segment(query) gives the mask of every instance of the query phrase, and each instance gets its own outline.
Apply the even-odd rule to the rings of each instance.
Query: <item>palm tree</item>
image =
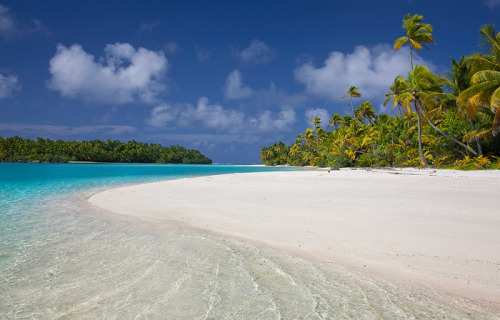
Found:
[[[464,91],[470,87],[471,81],[471,77],[470,64],[468,60],[462,55],[461,60],[457,61],[451,57],[452,62],[451,71],[449,77],[453,85],[452,86],[453,90],[452,93],[454,96],[458,96]],[[482,155],[482,150],[478,135],[474,136],[476,137],[471,138],[476,141],[476,145],[479,155]],[[468,115],[467,117],[469,122],[471,126],[474,133],[476,129],[474,118]]]
[[[356,86],[351,86],[347,92],[347,94],[342,96],[341,98],[343,98],[350,97],[352,112],[353,112],[353,116],[355,116],[354,114],[354,110],[352,98],[355,97],[361,97],[361,93],[359,92],[359,88],[355,87]]]
[[[373,121],[372,121],[376,116],[376,112],[372,105],[369,101],[365,101],[360,104],[360,105],[356,111],[360,118],[365,119],[367,119],[372,126],[373,126]]]
[[[410,60],[411,68],[413,71],[412,49],[419,51],[424,47],[427,47],[422,43],[434,43],[433,38],[431,32],[434,30],[430,24],[421,23],[424,16],[416,14],[412,16],[408,13],[403,20],[402,28],[406,30],[406,36],[401,37],[397,39],[394,44],[394,48],[397,52],[403,45],[409,44],[410,48]]]
[[[423,66],[417,65],[408,74],[407,78],[399,77],[395,80],[397,81],[400,93],[399,98],[401,100],[403,108],[410,112],[412,103],[417,114],[418,135],[419,153],[421,163],[426,166],[428,163],[424,155],[422,147],[421,124],[421,114],[430,126],[442,135],[465,148],[477,157],[477,153],[468,146],[456,139],[450,136],[440,129],[435,126],[426,114],[424,108],[425,105],[434,105],[440,102],[444,99],[450,99],[452,96],[443,92],[442,87],[446,80],[431,73],[427,67]]]
[[[474,74],[471,79],[471,86],[460,94],[457,99],[457,103],[467,106],[468,116],[471,118],[481,110],[484,106],[488,105],[495,115],[492,126],[492,132],[493,136],[497,136],[500,125],[500,31],[496,36],[494,26],[490,25],[483,25],[480,30],[480,34],[482,41],[482,45],[487,47],[488,55],[476,54],[470,57]]]
[[[336,113],[332,114],[332,119],[329,120],[329,126],[334,126],[336,130],[338,127],[338,125],[342,123],[343,119],[340,115],[339,113]]]
[[[346,126],[350,126],[353,121],[353,118],[349,115],[344,115],[342,122],[343,125]]]

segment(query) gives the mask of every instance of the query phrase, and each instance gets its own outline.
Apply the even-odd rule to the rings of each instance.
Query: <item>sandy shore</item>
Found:
[[[184,222],[194,227],[281,250],[302,257],[325,263],[334,263],[368,273],[480,302],[500,312],[500,171],[463,172],[459,171],[403,169],[389,170],[357,170],[343,169],[339,171],[302,171],[235,174],[186,179],[140,185],[109,190],[95,195],[88,200],[94,205],[120,214],[153,219]]]

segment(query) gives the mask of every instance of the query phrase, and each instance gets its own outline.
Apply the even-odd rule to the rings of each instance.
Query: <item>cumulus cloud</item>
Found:
[[[2,98],[6,98],[12,96],[13,91],[20,91],[21,89],[21,85],[18,80],[18,77],[15,75],[9,75],[3,76],[5,75],[0,74],[0,99]]]
[[[500,0],[485,0],[484,4],[490,8],[500,7]]]
[[[151,51],[144,48],[136,49],[128,43],[107,44],[104,50],[106,56],[96,61],[94,56],[84,51],[80,45],[75,44],[68,48],[62,45],[58,45],[56,54],[50,61],[50,72],[52,77],[47,84],[48,88],[59,92],[62,96],[77,99],[82,99],[88,103],[99,103],[117,105],[137,101],[153,103],[157,94],[166,87],[159,81],[168,67],[168,62],[163,53]]]
[[[155,127],[165,127],[166,125],[176,121],[179,112],[179,108],[175,108],[175,107],[167,103],[163,103],[156,107],[151,110],[150,115],[145,122],[149,125]]]
[[[258,130],[263,132],[274,131],[290,131],[292,125],[296,122],[295,111],[290,107],[283,107],[279,113],[275,114],[268,110],[261,113],[255,118],[250,119],[251,126]]]
[[[382,100],[385,93],[393,82],[395,77],[399,75],[406,75],[410,69],[409,54],[408,49],[403,49],[395,52],[390,45],[382,44],[370,49],[364,46],[360,46],[356,47],[353,53],[347,54],[340,52],[332,52],[325,61],[323,67],[316,67],[311,63],[305,63],[294,70],[295,79],[304,84],[307,92],[315,96],[333,101],[341,101],[341,96],[345,94],[350,86],[354,86],[358,87],[364,99],[369,99]],[[436,67],[429,61],[425,61],[415,53],[414,56],[414,64],[424,64],[432,70]]]
[[[305,111],[305,121],[309,124],[314,117],[317,116],[321,119],[321,126],[322,128],[326,128],[329,124],[330,114],[326,109],[322,108],[310,108]]]
[[[149,116],[144,123],[153,127],[164,128],[168,127],[193,128],[191,127],[203,128],[220,132],[225,131],[233,133],[250,133],[272,131],[289,131],[292,125],[296,122],[295,111],[290,107],[283,107],[279,112],[275,113],[268,110],[262,112],[253,117],[246,116],[244,112],[232,109],[225,108],[219,104],[210,104],[209,99],[205,97],[201,97],[198,101],[197,105],[187,104],[172,104],[164,103],[152,109]]]
[[[244,117],[244,113],[234,110],[225,109],[219,104],[209,104],[209,98],[203,97],[199,99],[196,107],[190,105],[179,113],[178,124],[183,127],[191,127],[195,122],[206,128],[220,130],[227,130],[234,131],[241,127]]]
[[[224,88],[224,92],[225,98],[229,100],[234,99],[241,99],[250,97],[254,91],[249,87],[243,85],[243,81],[241,73],[237,70],[235,70],[230,73],[226,79],[225,87]]]
[[[266,106],[291,106],[296,107],[304,105],[310,98],[307,94],[302,93],[290,94],[281,89],[278,89],[275,84],[271,81],[269,88],[261,89],[254,89],[244,84],[242,75],[239,70],[235,70],[228,74],[223,90],[224,96],[226,100],[247,99],[249,104],[261,107]]]
[[[203,97],[198,100],[197,105],[187,104],[177,104],[175,105],[164,103],[152,109],[149,117],[145,120],[146,124],[156,127],[164,127],[167,125],[173,125],[185,128],[200,127],[222,131],[226,130],[235,131],[243,125],[244,113],[235,110],[225,109],[219,104],[210,104],[208,98]]]
[[[268,63],[274,59],[275,57],[276,50],[267,45],[265,42],[253,39],[247,48],[241,50],[233,49],[233,53],[245,64],[251,64],[255,65]]]

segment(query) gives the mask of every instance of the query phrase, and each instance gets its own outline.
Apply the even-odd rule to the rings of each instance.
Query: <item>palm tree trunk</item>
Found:
[[[350,97],[351,102],[351,106],[353,115],[353,117],[355,117],[354,108],[353,107],[352,94]]]
[[[410,58],[411,70],[413,70],[413,66],[412,55],[412,46],[410,42]]]
[[[429,119],[423,111],[423,109],[421,109],[422,114],[430,126],[435,130],[450,140],[463,147],[473,154],[473,155],[477,157],[478,156],[477,152],[473,150],[473,149],[456,139],[450,136],[440,129],[435,126]]]
[[[418,136],[419,154],[421,163],[425,166],[428,166],[428,163],[424,155],[422,147],[421,130],[420,110],[419,109],[417,106],[416,100],[415,102],[415,107],[417,115],[418,131]]]
[[[478,154],[479,156],[482,155],[482,148],[478,137],[475,137],[476,144],[477,146]],[[473,119],[472,119],[469,121],[473,130],[475,130],[475,123]]]

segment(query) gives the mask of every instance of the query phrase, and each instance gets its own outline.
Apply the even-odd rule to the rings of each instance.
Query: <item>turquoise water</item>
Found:
[[[462,319],[487,317],[480,313],[474,314],[442,301],[438,297],[397,286],[387,281],[375,280],[339,267],[321,266],[268,249],[260,249],[239,241],[217,237],[176,224],[139,221],[100,211],[87,203],[88,196],[102,189],[121,185],[214,174],[295,169],[236,166],[131,165],[125,164],[0,164],[0,318],[5,319],[427,319],[431,318]]]

